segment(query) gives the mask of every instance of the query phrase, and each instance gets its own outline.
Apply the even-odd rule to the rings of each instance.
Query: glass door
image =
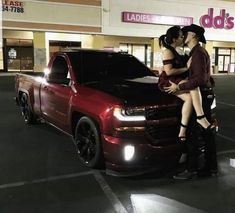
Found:
[[[231,48],[218,48],[218,71],[223,73],[224,72],[229,72],[231,61]]]
[[[21,71],[33,71],[33,65],[34,67],[33,60],[33,42],[32,40],[14,39],[6,39],[6,46],[7,70],[10,71],[18,72]]]
[[[229,70],[230,62],[230,58],[232,57],[224,55],[219,55],[218,58],[218,71],[221,72],[228,72]]]

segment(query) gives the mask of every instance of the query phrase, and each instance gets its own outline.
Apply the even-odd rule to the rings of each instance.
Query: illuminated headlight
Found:
[[[124,109],[120,108],[115,108],[114,111],[114,116],[118,119],[122,121],[144,121],[146,120],[145,115],[145,109],[143,108],[128,108]]]
[[[214,98],[212,104],[211,105],[211,109],[215,109],[216,107],[216,98]]]
[[[135,152],[135,147],[131,145],[126,145],[124,148],[124,159],[127,161],[131,160],[134,156]]]

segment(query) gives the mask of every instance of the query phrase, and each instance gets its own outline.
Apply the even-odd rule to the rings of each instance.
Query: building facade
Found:
[[[5,72],[20,71],[41,71],[45,68],[52,53],[59,50],[74,48],[82,48],[105,49],[113,51],[124,51],[133,54],[148,66],[154,68],[161,65],[161,51],[158,45],[158,37],[163,34],[170,26],[175,25],[185,26],[194,23],[205,27],[205,36],[207,40],[205,47],[208,51],[211,57],[212,72],[217,73],[235,72],[235,1],[224,0],[210,0],[206,1],[202,0],[195,1],[189,0],[117,0],[26,0],[18,1],[2,0],[2,47],[0,50],[0,70]]]

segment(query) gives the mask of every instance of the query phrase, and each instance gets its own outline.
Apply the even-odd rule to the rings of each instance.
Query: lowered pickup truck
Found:
[[[46,74],[33,75],[18,73],[15,80],[16,96],[21,108],[24,120],[28,124],[32,124],[41,119],[72,136],[80,161],[90,168],[100,168],[105,166],[107,173],[115,175],[130,175],[137,174],[158,168],[162,168],[168,164],[178,162],[181,155],[182,145],[176,141],[179,127],[181,103],[175,96],[160,92],[157,85],[158,79],[152,71],[133,56],[125,53],[118,53],[105,51],[85,50],[81,49],[76,51],[58,52],[51,57]],[[214,97],[210,97],[212,103]]]

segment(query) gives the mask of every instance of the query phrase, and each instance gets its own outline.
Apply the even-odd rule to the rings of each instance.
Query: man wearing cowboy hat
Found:
[[[190,55],[193,60],[190,67],[189,72],[189,77],[187,82],[177,85],[173,83],[171,86],[166,88],[167,93],[168,92],[173,93],[180,90],[191,90],[197,87],[206,86],[210,81],[210,59],[208,54],[206,50],[200,46],[199,42],[206,44],[206,40],[204,36],[204,32],[205,32],[204,28],[194,24],[191,24],[191,25],[183,27],[182,30],[185,35],[185,43],[191,50]]]
[[[193,24],[189,26],[183,27],[182,30],[185,35],[185,43],[191,50],[190,54],[191,58],[191,63],[189,69],[189,74],[188,79],[186,82],[178,84],[171,82],[171,86],[164,88],[168,93],[172,93],[183,90],[190,92],[192,99],[194,108],[197,114],[197,106],[202,108],[202,100],[201,93],[199,87],[201,90],[210,86],[210,58],[208,52],[201,46],[199,42],[206,44],[206,40],[204,36],[205,29],[200,26]],[[202,170],[198,171],[197,164],[197,155],[194,153],[197,153],[197,138],[189,138],[193,141],[188,141],[188,161],[187,170],[174,176],[175,179],[189,179],[198,173],[198,176],[213,176],[217,174],[217,164],[216,149],[215,138],[214,134],[215,126],[209,123],[204,113],[197,115],[197,123],[199,123],[203,130],[203,136],[205,143],[205,166]],[[199,92],[191,92],[197,90]],[[203,113],[203,108],[201,110]]]

